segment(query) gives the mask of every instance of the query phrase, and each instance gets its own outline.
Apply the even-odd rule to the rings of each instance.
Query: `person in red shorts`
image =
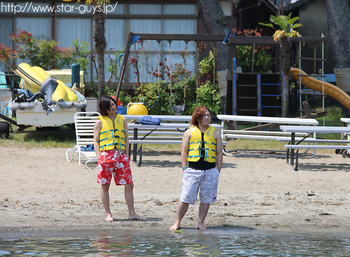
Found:
[[[134,187],[130,165],[129,154],[129,146],[127,121],[123,116],[117,113],[117,103],[112,97],[106,96],[102,96],[99,102],[100,115],[94,126],[94,147],[98,161],[98,168],[97,183],[101,183],[101,195],[102,201],[106,214],[106,221],[110,222],[114,220],[110,209],[109,190],[112,179],[113,178],[116,185],[124,185],[124,194],[129,213],[128,219],[139,220],[146,220],[137,214],[136,213],[134,207],[133,187]]]

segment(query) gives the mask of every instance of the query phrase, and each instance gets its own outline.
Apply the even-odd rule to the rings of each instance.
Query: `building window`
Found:
[[[16,31],[19,29],[30,32],[36,40],[40,40],[42,39],[46,40],[50,40],[50,19],[48,18],[39,18],[26,17],[22,18],[17,18],[16,21]]]
[[[58,0],[45,1],[41,0],[34,0],[30,2],[22,0],[15,3],[5,2],[0,2],[0,41],[10,47],[12,43],[8,36],[11,32],[15,33],[18,28],[32,33],[35,39],[56,40],[61,47],[73,47],[72,43],[76,40],[90,42],[90,49],[94,52],[93,41],[93,11],[96,6],[87,6],[83,3],[78,4],[65,2]],[[197,8],[195,3],[186,4],[182,1],[164,4],[151,1],[147,3],[130,3],[126,1],[121,4],[116,1],[112,0],[105,7],[106,18],[105,27],[105,35],[107,43],[105,63],[106,81],[110,77],[107,69],[109,56],[113,56],[115,51],[124,50],[129,32],[137,33],[192,34],[197,33]],[[171,57],[174,63],[181,61],[180,52],[187,48],[190,54],[195,52],[195,43],[191,42],[175,41],[171,42],[171,50],[167,41],[158,42],[153,39],[148,42],[138,43],[131,48],[131,58],[136,54],[135,47],[142,53],[139,57],[142,61],[140,74],[145,83],[155,79],[147,73],[151,68],[156,69],[159,61],[164,61],[164,58]],[[126,75],[124,84],[131,86],[135,81],[134,71],[130,67],[130,73]],[[95,68],[90,64],[88,74],[95,74]],[[89,84],[95,77],[89,75],[86,79]],[[193,60],[187,63],[194,67],[188,69],[195,70],[193,56]]]
[[[86,19],[82,18],[78,19],[79,18],[59,18],[57,23],[57,40],[60,46],[65,47],[73,47],[72,43],[77,39],[80,41],[85,41],[91,43],[92,34],[91,36],[92,27],[91,29],[92,24],[91,19],[86,18]]]

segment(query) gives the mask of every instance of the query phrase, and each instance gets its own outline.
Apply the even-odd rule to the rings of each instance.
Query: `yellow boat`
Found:
[[[22,63],[17,66],[16,73],[21,79],[20,85],[22,89],[27,89],[33,94],[39,92],[42,84],[50,75],[46,71],[40,67],[36,66],[31,67],[28,63]],[[56,102],[78,101],[78,97],[73,90],[68,87],[61,81],[57,79],[58,85],[52,96],[52,100]]]
[[[21,77],[20,87],[29,91],[33,94],[29,103],[26,98],[24,102],[20,97],[14,100],[15,101],[10,102],[9,107],[12,111],[16,111],[17,123],[19,125],[42,127],[57,127],[62,125],[74,123],[74,116],[77,112],[84,111],[87,105],[87,102],[84,96],[78,92],[68,87],[61,81],[56,79],[40,67],[32,67],[26,63],[20,63],[14,72]]]

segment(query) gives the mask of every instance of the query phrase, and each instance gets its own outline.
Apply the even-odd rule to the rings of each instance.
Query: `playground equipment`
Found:
[[[236,46],[267,46],[274,47],[279,51],[279,43],[274,41],[271,37],[261,36],[263,37],[229,37],[229,41],[225,44],[230,47],[229,54],[229,61],[227,78],[232,78],[227,80],[227,89],[226,114],[234,114],[236,110],[235,106],[237,97],[246,97],[238,91],[234,92],[237,79],[235,76],[241,77],[242,73],[238,73],[234,68],[234,55]],[[264,96],[263,90],[260,94],[258,93],[254,96],[249,97],[256,97],[251,101],[252,99],[241,100],[246,104],[249,102],[254,102],[259,103],[258,99],[260,98],[263,106],[265,102],[269,103],[272,99],[281,101],[281,108],[283,112],[284,96],[285,95],[278,93],[284,90],[283,80],[281,78],[280,82],[267,81],[266,84],[270,84],[274,87],[278,87],[273,94],[268,93]],[[289,39],[292,44],[313,43],[313,44],[326,41],[326,37],[307,37],[295,38],[295,37]],[[252,113],[248,115],[267,115],[260,112],[260,114],[257,106],[250,108]],[[255,81],[258,79],[255,73],[255,80],[254,83],[244,84],[242,85],[253,85],[256,89],[259,83]],[[280,114],[280,108],[275,108],[276,112],[268,115],[273,116]],[[276,63],[275,69],[277,75],[280,70]],[[251,88],[252,90],[247,89],[246,91],[256,92],[260,89],[255,90]],[[261,79],[261,85],[266,83]],[[301,54],[299,56],[299,60],[301,60]],[[282,111],[282,116],[286,116],[285,115]],[[314,58],[310,58],[310,60],[314,60]],[[266,103],[267,109],[269,105]],[[302,105],[299,109],[302,110]],[[262,77],[265,74],[261,74]]]
[[[263,77],[269,77],[269,74],[262,74],[258,83],[259,79],[255,73],[255,82],[253,84],[256,90],[250,90],[257,92],[257,93],[253,102],[248,99],[242,100],[246,105],[249,101],[256,103],[255,112],[250,115],[267,115],[271,116],[280,115],[283,103],[283,93],[284,87],[282,78],[283,74],[276,72],[275,78],[270,80]],[[240,97],[244,97],[244,95],[239,95],[239,92],[234,92],[234,83],[242,75],[236,72],[233,67],[234,53],[234,48],[241,45],[264,46],[270,46],[279,48],[279,43],[273,41],[272,37],[229,37],[228,39],[224,40],[229,48],[229,54],[228,58],[229,62],[228,67],[228,73],[226,77],[227,81],[227,96],[225,112],[227,114],[234,114],[236,96]],[[119,77],[118,84],[116,90],[116,97],[118,97],[124,77],[131,45],[137,41],[153,40],[160,41],[166,41],[170,42],[177,41],[181,41],[188,42],[192,41],[197,42],[204,42],[208,41],[215,42],[222,42],[226,35],[206,35],[174,34],[135,34],[131,32],[129,36],[125,51],[125,55]],[[307,42],[315,43],[322,42],[327,39],[323,37],[303,37],[301,38],[290,38],[291,43],[295,44]],[[257,91],[260,83],[261,87],[261,92]],[[276,66],[276,71],[280,68]],[[268,88],[265,92],[263,88]],[[265,114],[262,113],[265,108]],[[273,101],[273,105],[269,103]],[[285,116],[283,112],[281,116]]]
[[[330,83],[320,80],[314,78],[309,76],[303,71],[297,68],[291,68],[291,76],[296,80],[302,82],[300,83],[310,89],[315,90],[319,92],[324,93],[336,100],[349,110],[350,110],[350,97],[348,94],[338,87],[333,85]]]
[[[324,57],[324,43],[326,39],[322,33],[319,41],[310,41],[313,45],[313,57],[306,57],[302,55],[302,49],[306,42],[300,40],[298,43],[298,68],[302,71],[302,65],[303,61],[313,61],[313,75],[309,75],[305,73],[304,75],[294,73],[294,75],[297,75],[297,78],[292,77],[296,80],[299,85],[298,91],[300,115],[302,115],[303,111],[303,107],[302,103],[308,100],[308,96],[312,95],[316,99],[317,93],[307,86],[302,83],[302,79],[306,84],[306,80],[303,79],[305,76],[309,78],[316,77],[321,77],[321,78],[325,77],[324,72],[324,63],[326,60]],[[322,111],[325,112],[325,97],[324,86],[324,82],[322,79],[321,83],[321,87],[316,87],[322,90],[317,90],[322,98]],[[317,58],[317,52],[316,45],[321,42],[321,58]],[[317,70],[316,68],[318,62],[321,62],[320,74],[317,74]],[[309,89],[302,89],[302,85],[306,86]],[[323,124],[326,122],[323,118]],[[302,100],[304,96],[304,101]]]
[[[276,116],[277,113],[282,114],[282,102],[284,86],[283,74],[277,73],[267,73],[263,74],[253,73],[233,73],[233,114],[238,115],[269,116]]]
[[[130,48],[136,41],[155,40],[159,42],[163,40],[168,42],[177,41],[183,41],[188,42],[192,41],[199,42],[206,41],[217,42],[221,42],[226,35],[209,35],[187,34],[135,34],[131,32],[129,34],[128,41],[125,48],[123,63],[120,72],[118,84],[116,90],[116,98],[118,98],[124,77],[129,56],[130,52]],[[172,106],[175,113],[181,114],[183,112],[185,101],[182,106],[175,106],[177,105]],[[185,100],[185,94],[184,96],[184,102]]]

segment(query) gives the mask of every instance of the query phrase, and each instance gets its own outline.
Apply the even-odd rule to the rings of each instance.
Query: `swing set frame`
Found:
[[[119,79],[116,90],[116,95],[114,96],[118,99],[123,80],[124,78],[130,52],[131,45],[138,41],[154,40],[158,42],[163,41],[168,41],[170,46],[172,41],[185,41],[187,46],[187,42],[193,41],[197,43],[200,42],[222,42],[226,35],[209,35],[187,34],[158,34],[136,33],[130,32],[128,38],[124,53],[124,57],[120,71]],[[180,115],[184,111],[185,105],[185,99],[183,105],[176,106],[178,105],[171,106],[176,115]],[[169,83],[172,83],[171,79]]]

